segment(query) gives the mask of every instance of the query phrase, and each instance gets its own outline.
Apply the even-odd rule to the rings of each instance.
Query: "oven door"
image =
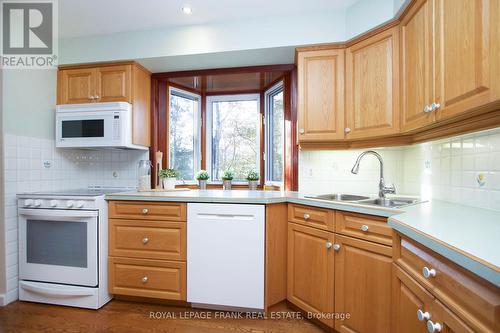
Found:
[[[101,112],[62,112],[56,113],[56,147],[104,147],[119,146],[123,144],[121,141],[122,137],[122,119],[124,116],[121,111],[105,111]]]
[[[96,287],[98,284],[98,211],[72,210],[28,209],[19,208],[19,271],[20,279],[25,280]]]

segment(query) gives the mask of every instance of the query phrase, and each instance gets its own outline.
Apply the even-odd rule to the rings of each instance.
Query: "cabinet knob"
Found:
[[[362,230],[360,231],[367,232],[369,230],[369,226],[367,225],[362,225],[360,229]]]
[[[145,209],[142,209],[142,214],[145,214],[143,215],[148,214],[149,210],[147,208],[143,208]]]
[[[302,127],[300,130],[299,128],[299,133],[302,134],[306,133],[305,132],[305,131]]]
[[[347,127],[347,129],[346,127],[344,131],[346,132],[344,133],[350,133],[351,131],[351,129]]]
[[[423,110],[424,113],[429,113],[433,111],[432,107],[430,105],[426,105]]]
[[[144,284],[148,282],[148,277],[146,276],[145,275],[142,279],[142,283],[144,283]]]
[[[436,271],[435,269],[429,269],[428,267],[424,267],[422,271],[423,276],[427,279],[431,277],[435,277],[437,272]]]
[[[90,100],[94,100],[96,98],[94,96],[90,96],[88,97]]]
[[[430,320],[427,323],[427,329],[429,333],[440,332],[442,329],[442,325],[438,323],[435,323]]]
[[[439,107],[440,109],[440,104],[435,102],[433,102],[430,107],[431,107],[431,111],[434,111],[438,109]]]
[[[100,97],[101,96],[97,95],[96,94],[95,99],[99,99]]]
[[[326,244],[325,243],[327,249],[328,249],[332,248],[333,244],[329,241],[327,241]]]
[[[333,247],[334,251],[338,252],[339,251],[341,247],[340,244],[334,244]]]
[[[419,321],[429,320],[430,318],[430,314],[429,312],[425,312],[420,309],[417,312],[417,317]]]
[[[146,237],[142,239],[142,242],[144,245],[148,243],[149,242],[149,238],[147,237]]]
[[[306,213],[304,213],[303,217],[306,221],[307,220],[310,218],[310,214]]]

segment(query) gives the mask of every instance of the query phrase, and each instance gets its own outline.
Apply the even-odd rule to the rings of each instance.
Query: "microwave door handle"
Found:
[[[20,208],[18,211],[20,215],[40,218],[41,217],[59,217],[67,219],[77,219],[97,217],[99,212],[95,211],[75,210],[54,210],[32,209],[24,209]]]

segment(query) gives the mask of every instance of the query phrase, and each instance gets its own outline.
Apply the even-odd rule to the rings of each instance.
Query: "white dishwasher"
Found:
[[[189,203],[187,219],[187,301],[191,302],[193,306],[217,309],[232,308],[237,308],[263,310],[264,306],[264,256],[265,226],[265,205],[229,204],[195,203]]]

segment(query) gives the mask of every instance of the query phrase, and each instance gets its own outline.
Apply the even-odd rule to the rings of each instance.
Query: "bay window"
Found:
[[[182,179],[187,180],[194,180],[196,172],[200,169],[201,165],[200,142],[200,96],[186,91],[170,87],[169,116],[168,120],[169,128],[168,136],[169,150],[169,167],[178,170]]]
[[[206,167],[212,181],[220,181],[224,170],[231,170],[234,174],[234,181],[244,181],[248,172],[253,170],[260,173],[260,94],[246,94],[240,95],[208,96],[206,112],[206,160]]]

